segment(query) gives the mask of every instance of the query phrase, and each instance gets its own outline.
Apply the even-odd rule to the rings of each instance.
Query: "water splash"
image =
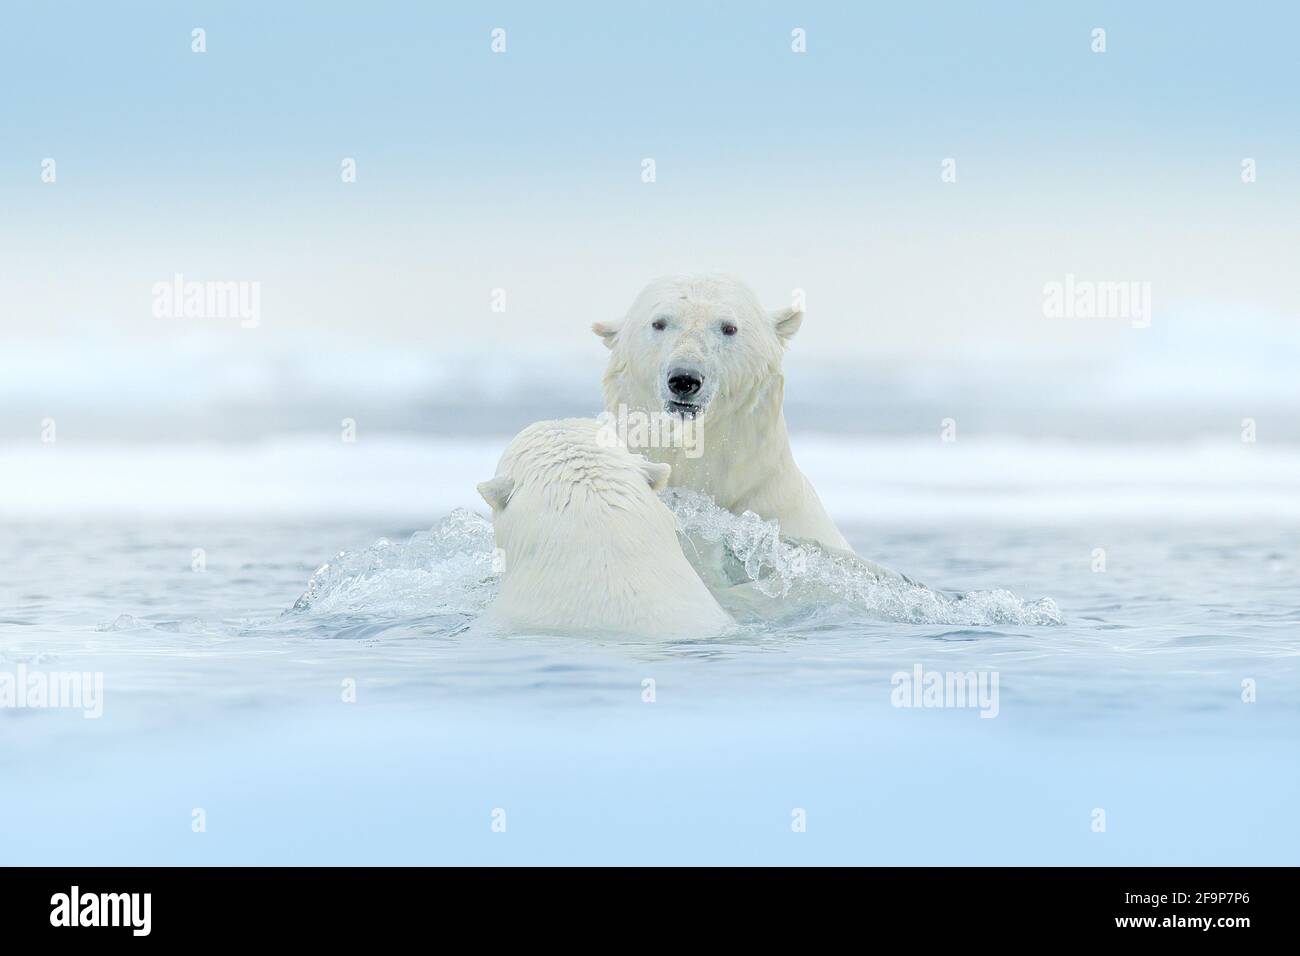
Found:
[[[813,543],[782,537],[777,522],[764,520],[749,512],[736,517],[700,493],[671,488],[661,496],[676,516],[684,550],[725,607],[746,623],[775,623],[802,614],[838,608],[884,620],[921,624],[982,626],[999,625],[1049,625],[1063,623],[1061,612],[1053,600],[1024,601],[1007,590],[975,591],[959,594],[936,591],[856,556],[826,550]],[[428,531],[416,533],[404,544],[382,539],[363,551],[343,552],[318,568],[288,614],[356,615],[371,618],[449,617],[464,622],[482,615],[496,595],[498,580],[491,523],[474,512],[458,508]]]
[[[492,526],[486,518],[465,509],[456,509],[430,530],[415,533],[404,545],[382,538],[361,552],[342,552],[318,568],[289,613],[342,614],[350,613],[389,617],[441,615],[457,615],[472,619],[485,610],[497,592]]]
[[[676,516],[686,552],[715,590],[721,574],[741,589],[744,606],[728,600],[724,590],[719,596],[734,614],[748,606],[751,613],[780,615],[782,609],[841,603],[885,620],[922,624],[982,625],[1056,625],[1064,622],[1056,603],[1047,598],[1027,602],[1004,590],[945,593],[928,588],[890,570],[851,555],[825,549],[814,543],[782,537],[777,521],[766,521],[750,511],[737,516],[719,507],[705,494],[672,488],[661,496]],[[714,560],[699,543],[722,545],[726,568],[699,566]],[[754,602],[755,592],[770,601]]]

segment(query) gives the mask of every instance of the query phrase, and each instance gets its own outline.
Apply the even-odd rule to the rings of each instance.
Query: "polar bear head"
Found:
[[[606,409],[614,409],[620,404],[688,419],[720,417],[752,407],[762,394],[780,386],[783,349],[802,323],[803,312],[792,307],[771,312],[763,309],[753,291],[738,278],[722,275],[656,278],[639,294],[621,323],[595,322],[593,330],[613,352],[604,380]]]
[[[492,512],[495,539],[505,561],[499,595],[490,613],[515,628],[566,632],[610,632],[651,637],[716,633],[732,624],[688,562],[678,540],[676,518],[655,493],[665,487],[672,468],[666,464],[650,462],[628,451],[610,428],[591,418],[536,422],[517,435],[502,456],[495,477],[477,486]]]
[[[668,465],[650,462],[628,451],[619,441],[616,434],[597,420],[579,418],[537,422],[524,429],[513,439],[501,457],[495,477],[476,486],[491,510],[499,527],[511,528],[504,520],[506,512],[537,514],[579,510],[584,498],[617,503],[645,502],[661,505],[652,493],[665,489],[671,469]]]

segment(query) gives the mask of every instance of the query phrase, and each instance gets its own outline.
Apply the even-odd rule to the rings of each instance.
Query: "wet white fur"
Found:
[[[684,557],[677,537],[675,517],[655,494],[668,481],[669,467],[634,456],[591,418],[536,422],[518,434],[502,455],[495,478],[477,486],[492,511],[495,538],[506,562],[499,595],[489,613],[491,620],[515,630],[607,633],[644,638],[708,636],[728,629],[733,624]]]

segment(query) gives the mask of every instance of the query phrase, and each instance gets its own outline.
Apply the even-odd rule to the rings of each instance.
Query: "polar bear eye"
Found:
[[[721,327],[722,334],[728,336],[732,336],[736,334],[738,330],[737,326],[732,323],[724,323]]]
[[[652,328],[657,331],[663,331],[667,325],[667,320],[661,316],[653,320],[652,324]]]

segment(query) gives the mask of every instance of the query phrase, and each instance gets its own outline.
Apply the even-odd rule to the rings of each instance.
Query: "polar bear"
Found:
[[[602,384],[606,415],[667,415],[691,422],[699,433],[696,442],[659,443],[665,446],[634,449],[670,466],[674,485],[705,492],[720,506],[737,514],[749,511],[778,522],[782,533],[843,551],[852,550],[792,457],[784,418],[782,359],[786,344],[800,327],[804,313],[789,307],[769,314],[741,280],[722,274],[655,279],[639,294],[621,323],[595,322],[593,330],[612,351]]]
[[[671,470],[667,464],[650,462],[619,445],[616,433],[591,418],[536,422],[519,433],[503,453],[495,477],[476,486],[492,511],[495,540],[505,559],[499,595],[487,618],[515,629],[612,633],[640,637],[695,637],[716,635],[734,626],[687,561],[678,541],[676,519],[655,493],[665,487]]]

